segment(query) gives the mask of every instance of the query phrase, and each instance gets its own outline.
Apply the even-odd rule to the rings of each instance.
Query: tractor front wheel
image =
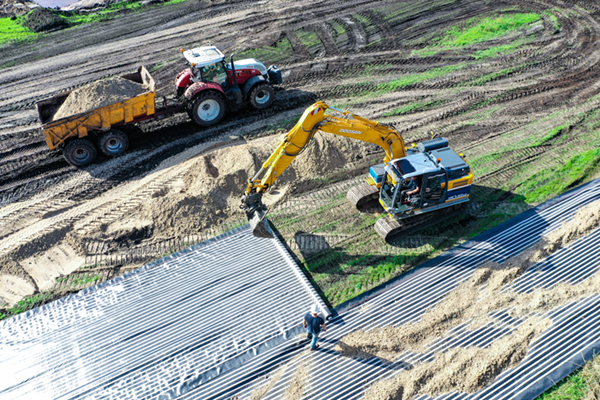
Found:
[[[97,155],[97,151],[94,143],[87,139],[75,139],[66,145],[63,151],[63,155],[68,163],[76,167],[83,167],[93,162]]]
[[[129,141],[127,135],[119,130],[113,129],[106,133],[101,136],[98,143],[100,151],[104,154],[110,157],[113,157],[123,153],[126,151],[129,145]]]
[[[274,89],[268,84],[263,83],[257,85],[253,88],[251,90],[248,97],[252,107],[258,110],[267,108],[273,103],[275,95]]]
[[[200,126],[207,127],[217,124],[224,117],[226,105],[222,96],[217,93],[211,92],[204,92],[206,93],[201,93],[194,98],[191,111],[191,116],[194,122]]]

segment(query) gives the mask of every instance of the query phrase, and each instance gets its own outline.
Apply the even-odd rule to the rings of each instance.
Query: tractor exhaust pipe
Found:
[[[232,73],[233,81],[233,87],[237,88],[238,86],[237,77],[235,68],[234,63],[234,54],[232,53],[230,57],[230,61]]]
[[[262,193],[251,193],[242,197],[242,203],[240,206],[246,213],[252,232],[255,237],[268,238],[273,238],[274,234],[266,217],[266,207],[262,202]]]

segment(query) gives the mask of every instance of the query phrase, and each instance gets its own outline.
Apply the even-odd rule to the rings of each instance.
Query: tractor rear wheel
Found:
[[[213,92],[204,92],[196,96],[193,101],[191,112],[191,116],[194,122],[200,126],[207,127],[217,124],[224,117],[226,105],[224,99],[220,94]]]
[[[93,162],[97,155],[97,151],[94,143],[87,139],[75,139],[66,145],[63,151],[63,155],[68,163],[76,167],[83,167]]]
[[[273,103],[275,95],[274,89],[268,84],[263,83],[255,86],[251,90],[248,97],[252,107],[259,110],[264,109],[268,107]]]
[[[116,156],[125,152],[129,145],[129,141],[127,135],[119,130],[113,129],[106,133],[101,136],[98,143],[100,151],[104,154],[110,157]]]

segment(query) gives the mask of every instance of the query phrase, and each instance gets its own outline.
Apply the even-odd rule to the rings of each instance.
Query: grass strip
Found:
[[[600,168],[600,149],[597,148],[578,154],[567,160],[558,168],[545,169],[527,178],[515,191],[523,196],[528,204],[536,204],[551,198],[582,183],[596,174]]]
[[[517,13],[512,14],[481,18],[482,17],[476,17],[469,19],[466,23],[466,27],[454,26],[448,30],[444,37],[440,41],[440,45],[447,47],[459,47],[473,44],[498,38],[507,34],[524,26],[540,20],[541,16],[535,13]]]
[[[0,18],[0,44],[2,44],[11,41],[18,41],[30,38],[35,36],[36,34],[27,28],[23,24],[23,17],[18,17],[13,20],[10,16],[5,18]]]

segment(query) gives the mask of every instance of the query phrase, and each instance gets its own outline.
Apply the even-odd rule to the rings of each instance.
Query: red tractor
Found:
[[[179,73],[176,79],[176,96],[181,99],[193,121],[201,126],[207,127],[217,124],[223,117],[227,109],[231,110],[245,102],[249,102],[252,107],[259,110],[269,107],[274,100],[274,90],[272,85],[282,83],[281,71],[276,66],[271,66],[267,69],[264,64],[255,59],[247,59],[234,62],[231,54],[230,63],[226,63],[224,55],[214,46],[208,46],[182,51],[189,67]]]

